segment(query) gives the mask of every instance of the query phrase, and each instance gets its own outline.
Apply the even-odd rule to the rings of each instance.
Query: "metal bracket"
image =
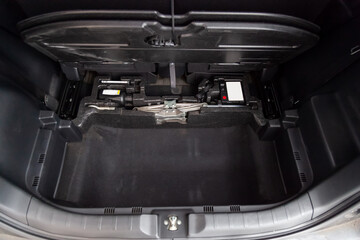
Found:
[[[161,124],[165,122],[175,122],[183,124],[186,124],[186,116],[187,112],[193,111],[197,111],[201,109],[201,107],[205,107],[208,105],[205,103],[176,103],[175,99],[170,101],[164,101],[164,105],[157,105],[140,107],[136,108],[139,111],[150,112],[155,113],[156,122],[157,124]]]
[[[160,111],[161,112],[155,114],[156,122],[157,124],[161,124],[165,122],[175,122],[183,124],[186,124],[186,113],[181,111],[177,109],[167,109]]]
[[[168,227],[166,228],[170,231],[176,231],[178,230],[178,226],[182,224],[181,220],[179,219],[178,218],[178,217],[174,215],[170,215],[169,217],[168,215],[168,219],[164,220],[164,225]]]
[[[157,113],[155,115],[156,120],[157,124],[161,124],[165,122],[177,122],[183,124],[187,123],[186,122],[186,113],[176,109],[176,101],[174,100],[170,100],[172,101],[164,101],[164,109]]]

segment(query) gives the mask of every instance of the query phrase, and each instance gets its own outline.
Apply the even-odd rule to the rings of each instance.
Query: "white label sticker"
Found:
[[[101,83],[108,84],[128,84],[129,82],[130,81],[121,80],[117,81],[113,80],[101,80]]]
[[[103,95],[109,95],[111,96],[120,95],[120,90],[110,89],[104,89],[102,92]]]
[[[244,99],[242,89],[241,82],[226,82],[226,84],[228,99],[230,101],[244,101]]]

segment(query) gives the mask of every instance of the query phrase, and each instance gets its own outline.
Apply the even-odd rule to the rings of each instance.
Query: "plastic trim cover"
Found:
[[[172,62],[185,63],[236,63],[252,67],[282,63],[290,59],[313,46],[318,40],[317,27],[311,23],[304,20],[283,15],[254,13],[237,13],[227,14],[214,12],[205,14],[191,13],[175,18],[182,24],[171,26],[161,20],[168,19],[153,12],[123,12],[120,18],[119,12],[103,12],[89,11],[79,12],[63,12],[31,18],[19,24],[24,41],[56,61],[64,62],[95,63],[99,64],[104,62],[114,64],[121,62]]]
[[[189,237],[209,237],[229,235],[234,235],[257,234],[272,231],[276,231],[292,227],[310,220],[312,219],[313,209],[309,196],[306,193],[299,198],[288,203],[282,206],[277,207],[273,209],[261,211],[245,213],[210,214],[189,214]]]
[[[0,219],[9,219],[13,222],[20,222],[33,228],[37,231],[41,231],[50,234],[54,234],[62,236],[77,237],[106,238],[118,238],[118,237],[130,239],[149,239],[158,238],[158,216],[149,214],[137,215],[100,216],[98,215],[88,215],[72,213],[60,210],[46,204],[31,196],[22,190],[16,187],[4,179],[0,177],[0,187],[1,191],[0,198]]]
[[[284,232],[309,225],[321,220],[323,216],[329,217],[329,211],[335,209],[350,200],[360,192],[360,174],[360,158],[357,158],[331,177],[298,198],[284,205],[272,209],[254,212],[221,214],[190,214],[188,218],[188,237],[223,237],[228,236],[249,237],[252,233],[264,237],[268,235],[280,234]],[[125,238],[159,238],[158,216],[154,214],[132,215],[102,216],[78,214],[57,209],[36,199],[17,187],[0,177],[0,220],[23,226],[23,231],[31,231],[43,235],[52,236],[56,235],[62,238],[102,237]]]

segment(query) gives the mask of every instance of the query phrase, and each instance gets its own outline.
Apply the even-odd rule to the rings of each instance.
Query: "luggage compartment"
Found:
[[[18,25],[24,41],[59,63],[67,81],[56,113],[43,111],[40,115],[41,128],[26,176],[27,188],[39,198],[62,206],[82,208],[129,208],[138,207],[159,209],[168,207],[189,208],[208,206],[226,206],[221,211],[237,209],[241,206],[251,205],[256,210],[267,204],[280,204],[306,189],[312,182],[312,174],[297,123],[298,117],[296,112],[282,113],[277,100],[277,95],[271,80],[276,72],[276,67],[312,47],[318,40],[319,27],[309,22],[289,16],[275,14],[194,12],[182,16],[162,15],[158,13],[103,11],[73,12],[69,11],[42,15],[24,20]]]
[[[40,187],[40,195],[50,196],[55,203],[72,207],[91,208],[174,207],[260,205],[278,203],[298,193],[303,188],[293,153],[293,147],[289,142],[289,133],[279,126],[269,127],[269,120],[264,117],[263,107],[270,107],[266,104],[262,104],[261,96],[269,96],[251,91],[255,81],[248,75],[230,79],[242,79],[243,92],[246,100],[242,105],[205,105],[197,111],[187,112],[186,123],[170,122],[158,123],[153,112],[140,111],[140,108],[115,108],[111,110],[100,110],[88,104],[103,103],[98,94],[103,88],[104,77],[98,76],[93,79],[92,90],[88,90],[90,95],[81,99],[77,116],[72,122],[81,133],[83,139],[75,141],[68,141],[62,153],[62,164],[61,171],[57,172],[57,187]]]
[[[94,123],[84,134],[82,142],[68,143],[66,150],[63,167],[55,197],[82,207],[132,207],[137,206],[150,207],[216,205],[259,204],[272,203],[282,200],[286,196],[282,176],[277,157],[274,141],[261,141],[250,126],[246,123],[226,127],[182,128],[114,128]]]

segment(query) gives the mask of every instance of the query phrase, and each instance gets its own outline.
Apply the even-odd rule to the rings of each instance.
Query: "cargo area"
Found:
[[[45,160],[39,176],[38,163],[30,164],[28,172],[33,169],[34,173],[27,174],[28,185],[35,186],[34,193],[46,200],[62,206],[82,208],[126,208],[207,207],[252,206],[278,204],[304,191],[312,182],[312,173],[303,142],[296,124],[298,117],[296,111],[282,114],[274,85],[266,80],[274,74],[273,70],[263,70],[280,64],[308,49],[318,41],[318,27],[312,23],[287,16],[268,14],[250,14],[242,13],[231,15],[193,12],[182,16],[161,16],[157,13],[121,12],[100,11],[37,16],[23,21],[19,26],[26,42],[50,57],[61,61],[61,68],[68,80],[63,90],[56,113],[44,112],[39,117],[43,130],[52,130],[52,137],[45,134],[43,141],[38,135],[37,142],[48,141],[43,153]],[[83,21],[72,21],[78,18]]]
[[[252,206],[256,209],[264,205],[278,204],[299,194],[312,184],[313,175],[297,123],[298,118],[297,111],[282,114],[273,82],[267,81],[274,74],[273,70],[263,70],[284,62],[314,45],[318,39],[316,25],[291,17],[272,14],[250,14],[242,13],[231,15],[193,12],[176,18],[167,15],[159,17],[159,13],[131,12],[92,11],[80,13],[75,12],[36,16],[22,21],[19,25],[23,35],[24,41],[51,58],[61,61],[61,71],[67,79],[58,102],[49,96],[46,100],[48,110],[41,110],[37,120],[40,127],[35,139],[30,162],[26,170],[26,186],[35,195],[45,201],[58,206],[89,209],[114,208],[130,209],[137,208],[209,208],[211,212],[214,207],[232,208],[235,212],[242,206]],[[208,39],[206,45],[202,44],[204,39]]]
[[[87,239],[276,239],[316,236],[334,232],[352,236],[359,232],[354,226],[359,216],[360,182],[360,30],[360,0],[269,0],[264,1],[204,0],[105,0],[101,1],[75,0],[0,0],[0,238]]]
[[[7,53],[0,66],[7,70],[7,75],[0,75],[0,133],[8,136],[0,140],[0,175],[39,200],[59,208],[89,214],[137,214],[170,209],[181,209],[187,213],[257,211],[281,205],[301,195],[359,156],[358,112],[359,94],[356,65],[358,36],[342,43],[346,52],[336,48],[342,36],[360,25],[358,18],[334,31],[321,29],[310,20],[282,14],[259,12],[231,12],[230,4],[226,12],[218,12],[214,9],[201,12],[190,9],[162,14],[154,10],[101,10],[48,12],[42,15],[34,14],[17,22],[19,38],[6,31],[1,32],[4,42],[1,52]],[[169,7],[175,7],[174,2],[169,2]],[[346,64],[340,63],[340,59],[346,59]],[[5,51],[5,45],[9,46],[10,52]]]
[[[60,151],[62,164],[60,169],[55,169],[42,177],[42,182],[48,182],[47,177],[56,179],[57,185],[45,186],[40,183],[39,194],[51,196],[56,203],[72,207],[90,208],[177,207],[261,205],[278,203],[292,196],[300,191],[306,182],[302,183],[293,154],[293,147],[300,148],[304,146],[291,146],[289,134],[281,126],[269,127],[269,120],[265,118],[261,97],[267,94],[258,90],[256,77],[248,74],[239,75],[234,73],[214,83],[220,87],[229,79],[232,83],[239,81],[244,99],[244,103],[219,105],[217,99],[193,111],[186,112],[185,120],[168,117],[164,119],[157,117],[159,113],[147,112],[149,107],[153,111],[153,106],[97,109],[107,103],[105,91],[124,87],[126,92],[137,87],[130,86],[135,78],[147,90],[147,94],[151,95],[152,84],[147,77],[121,76],[99,76],[95,74],[86,76],[88,84],[83,84],[78,92],[80,101],[72,106],[79,106],[76,117],[71,121],[73,138],[58,130],[67,140],[64,148]],[[60,109],[65,110],[58,114],[63,117],[70,112],[62,108],[73,104],[62,103]],[[167,90],[168,86],[157,83],[158,88]],[[74,97],[77,91],[64,91]],[[186,101],[189,97],[181,97],[178,101]],[[270,112],[272,106],[264,103]],[[215,74],[210,74],[211,78],[218,79]],[[156,104],[161,110],[164,104]],[[132,98],[135,105],[136,92]],[[69,89],[74,89],[73,85],[68,85]],[[307,183],[312,183],[310,175]],[[115,80],[121,78],[121,84]],[[177,110],[170,108],[164,111]],[[191,105],[199,103],[186,103]]]
[[[67,144],[62,170],[55,195],[55,199],[69,202],[82,207],[129,207],[140,206],[144,207],[183,206],[257,204],[273,203],[282,200],[287,196],[277,156],[275,143],[271,141],[261,141],[249,124],[235,124],[227,127],[161,128],[115,128],[94,123],[83,135],[83,141]]]

